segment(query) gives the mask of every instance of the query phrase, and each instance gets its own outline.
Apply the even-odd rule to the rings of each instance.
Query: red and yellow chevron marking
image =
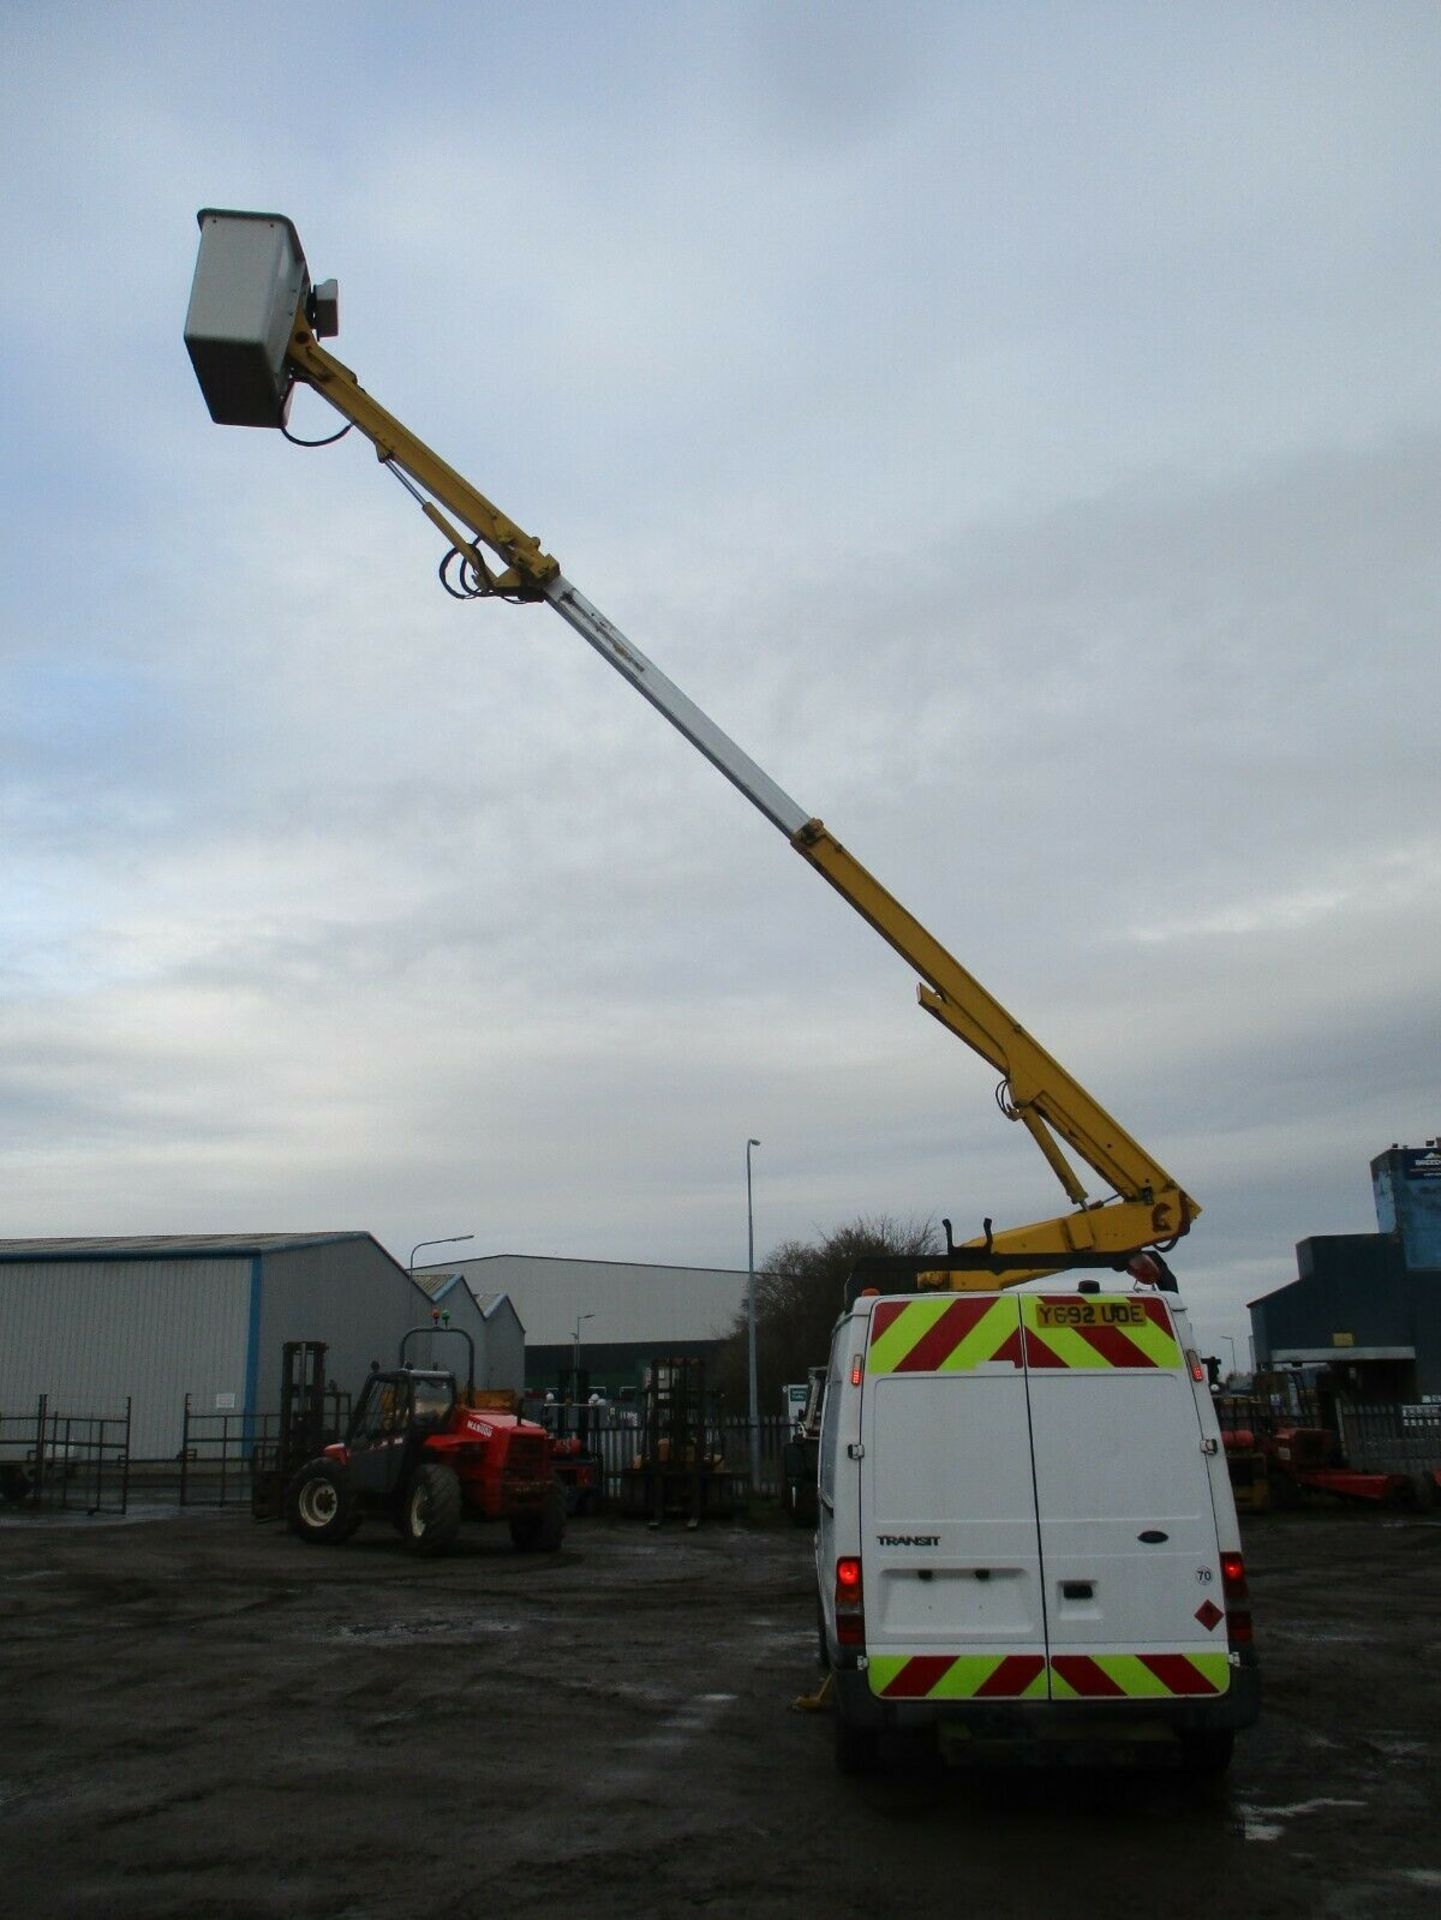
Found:
[[[1211,1697],[1227,1692],[1231,1680],[1227,1654],[1203,1652],[1188,1654],[1178,1652],[1143,1654],[1053,1655],[1050,1661],[1052,1699],[1089,1699]]]
[[[887,1700],[1077,1700],[1160,1699],[1215,1697],[1227,1692],[1231,1680],[1226,1653],[1177,1653],[1054,1655],[1048,1663],[1040,1654],[871,1655],[868,1670],[870,1691]]]
[[[1021,1315],[1025,1341],[1025,1362],[1028,1369],[1165,1369],[1182,1367],[1183,1357],[1164,1304],[1152,1295],[1036,1295],[1021,1296]]]
[[[1016,1298],[992,1299],[944,1294],[931,1298],[878,1301],[871,1318],[868,1370],[872,1373],[961,1372],[993,1361],[1020,1367],[1023,1358]]]
[[[1040,1655],[961,1654],[957,1655],[871,1655],[868,1672],[870,1692],[891,1700],[1044,1699],[1047,1694],[1044,1658]]]

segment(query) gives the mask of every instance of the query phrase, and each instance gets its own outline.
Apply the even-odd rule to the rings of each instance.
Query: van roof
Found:
[[[848,1307],[867,1289],[893,1294],[937,1291],[932,1275],[947,1273],[992,1274],[998,1278],[1015,1269],[1016,1257],[988,1253],[979,1249],[957,1248],[946,1254],[920,1255],[869,1255],[857,1261],[846,1281],[845,1302]],[[1133,1283],[1130,1273],[1117,1268],[1114,1254],[1072,1252],[1056,1256],[1054,1284],[1061,1285],[1072,1271],[1100,1281],[1103,1291],[1129,1291]],[[1157,1291],[1175,1292],[1174,1283]],[[1174,1279],[1166,1269],[1163,1277]],[[1107,1289],[1107,1278],[1115,1284]]]
[[[1000,1290],[949,1290],[931,1285],[868,1285],[848,1294],[846,1311],[868,1310],[875,1300],[886,1298],[983,1298],[992,1300],[1004,1297],[1025,1298],[1046,1297],[1159,1298],[1171,1309],[1185,1311],[1186,1303],[1179,1293],[1126,1283],[1124,1276],[1116,1276],[1118,1284],[1082,1292],[1078,1286],[1069,1287],[1053,1282]]]

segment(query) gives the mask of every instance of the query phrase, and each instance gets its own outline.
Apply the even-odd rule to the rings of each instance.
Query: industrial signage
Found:
[[[1402,1157],[1405,1178],[1418,1180],[1429,1179],[1441,1180],[1441,1151],[1434,1147],[1424,1149],[1404,1151]]]

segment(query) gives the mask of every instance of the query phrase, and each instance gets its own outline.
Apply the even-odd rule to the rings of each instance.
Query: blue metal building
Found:
[[[1249,1306],[1258,1367],[1327,1367],[1357,1400],[1409,1402],[1441,1401],[1441,1144],[1434,1139],[1418,1150],[1397,1144],[1371,1161],[1371,1173],[1378,1225],[1377,1233],[1312,1237],[1297,1244],[1298,1279]]]

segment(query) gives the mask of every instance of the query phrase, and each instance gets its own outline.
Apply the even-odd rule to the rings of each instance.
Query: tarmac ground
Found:
[[[344,1548],[314,1548],[244,1514],[152,1508],[112,1519],[6,1513],[0,1520],[4,1737],[0,1758],[0,1917],[76,1920],[490,1920],[703,1914],[793,1920],[881,1915],[1208,1916],[1407,1919],[1441,1912],[1441,1519],[1333,1509],[1250,1517],[1245,1539],[1266,1694],[1260,1725],[1242,1735],[1225,1784],[1199,1790],[1172,1770],[915,1768],[850,1779],[833,1768],[829,1715],[791,1710],[818,1682],[809,1535],[779,1523],[659,1529],[608,1516],[573,1521],[559,1554],[517,1554],[503,1529],[469,1529],[453,1555],[416,1560],[386,1526],[369,1525]]]

